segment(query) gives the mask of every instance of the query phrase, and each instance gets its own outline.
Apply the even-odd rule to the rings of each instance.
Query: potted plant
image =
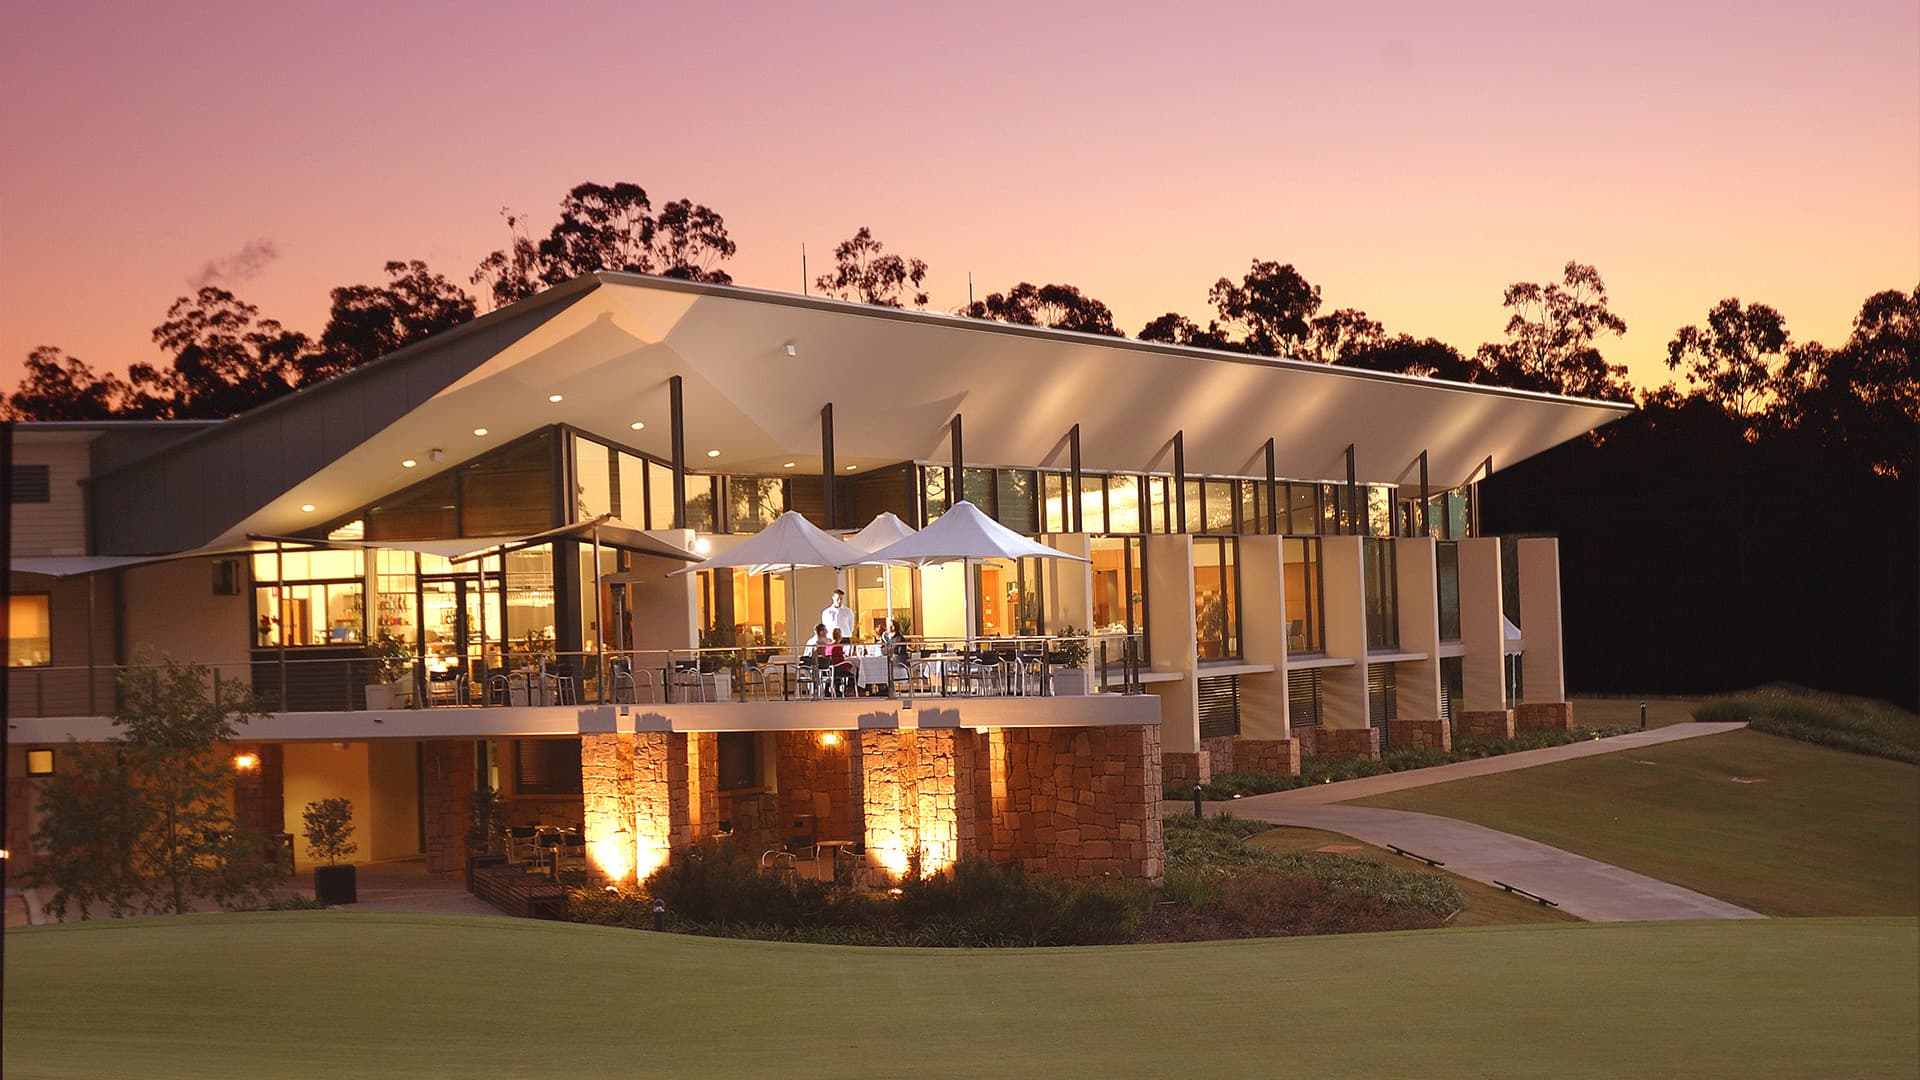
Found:
[[[467,856],[467,884],[469,892],[473,892],[473,872],[477,867],[506,865],[509,856],[496,850],[504,834],[505,809],[503,803],[494,787],[482,784],[470,794],[467,801],[468,827],[465,837]]]
[[[1048,660],[1051,667],[1052,691],[1056,696],[1087,694],[1088,674],[1084,667],[1089,654],[1086,632],[1070,624],[1060,630],[1055,641],[1051,644]]]
[[[376,680],[367,684],[364,690],[366,707],[371,710],[392,708],[395,687],[410,675],[414,651],[406,642],[383,631],[371,645],[368,652],[372,665],[372,676]]]
[[[314,868],[315,900],[324,905],[351,904],[357,901],[356,871],[352,864],[339,865],[340,859],[358,850],[351,838],[354,831],[350,799],[335,797],[307,803],[303,812],[306,838],[313,856],[326,859],[326,865]]]

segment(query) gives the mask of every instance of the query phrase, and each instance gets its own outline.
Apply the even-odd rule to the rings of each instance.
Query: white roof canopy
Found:
[[[841,568],[874,561],[868,553],[819,529],[797,512],[787,511],[751,538],[705,560],[673,572],[679,574],[724,567],[778,568],[817,567]]]
[[[1062,558],[1084,561],[1088,560],[1031,540],[998,523],[964,499],[955,504],[925,529],[872,553],[870,561],[907,563],[916,565],[974,559]]]

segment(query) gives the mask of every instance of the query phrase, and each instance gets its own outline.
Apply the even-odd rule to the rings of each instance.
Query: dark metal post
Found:
[[[834,440],[833,406],[830,401],[821,408],[822,466],[824,527],[831,529],[838,525],[835,495],[836,466]]]
[[[1356,477],[1355,452],[1355,444],[1350,443],[1345,452],[1346,464],[1346,493],[1344,499],[1346,506],[1344,531],[1350,534],[1360,534],[1363,530],[1355,519],[1364,517],[1359,501]]]
[[[965,494],[963,474],[963,438],[961,414],[956,413],[950,421],[950,443],[952,466],[948,494],[948,507],[952,506],[963,498]]]
[[[1185,499],[1186,479],[1184,457],[1184,431],[1177,431],[1173,439],[1174,471],[1174,491],[1170,494],[1175,506],[1176,533],[1185,533],[1189,530],[1186,518]]]
[[[1082,469],[1080,425],[1076,422],[1069,431],[1069,459],[1071,491],[1066,500],[1063,508],[1066,512],[1068,532],[1078,533],[1083,531],[1083,509],[1081,503]]]
[[[1193,796],[1194,818],[1199,819],[1204,819],[1203,802],[1203,787],[1201,783],[1196,781],[1193,788]]]
[[[686,466],[682,376],[674,375],[669,379],[672,483],[673,493],[673,529],[683,529],[687,528],[686,495]]]
[[[1277,491],[1276,447],[1274,438],[1270,437],[1265,444],[1265,456],[1267,511],[1267,533],[1272,536],[1281,532],[1278,526]]]
[[[278,612],[277,621],[279,696],[277,711],[288,712],[287,640],[287,611],[285,599],[284,546],[281,541],[275,540],[276,565],[275,570],[276,581],[275,588],[276,607]]]
[[[1420,536],[1431,536],[1429,479],[1428,466],[1428,451],[1424,448],[1419,455],[1420,501]]]
[[[1640,728],[1642,731],[1646,730],[1647,724],[1647,704],[1644,700],[1640,702]]]
[[[1478,537],[1483,535],[1480,501],[1477,488],[1480,480],[1472,480],[1468,485],[1470,516],[1470,531],[1473,536]],[[1480,479],[1485,479],[1493,470],[1493,458],[1489,454],[1480,467]]]

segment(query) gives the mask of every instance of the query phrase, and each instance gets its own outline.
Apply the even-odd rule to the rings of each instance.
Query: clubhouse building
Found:
[[[1228,771],[1297,772],[1303,755],[1357,755],[1571,722],[1562,673],[1557,540],[1481,535],[1476,485],[1489,474],[1620,416],[1627,406],[636,275],[596,272],[225,422],[28,423],[16,427],[11,494],[8,846],[16,872],[31,869],[37,782],[62,770],[70,742],[109,739],[118,680],[167,654],[249,685],[264,705],[235,746],[236,812],[267,833],[295,833],[306,802],[339,795],[352,800],[363,859],[420,857],[437,873],[464,866],[470,794],[483,785],[501,793],[509,826],[579,837],[589,866],[609,881],[632,881],[699,840],[726,835],[752,852],[800,849],[874,879],[975,854],[1070,876],[1160,877],[1162,789]],[[840,536],[891,513],[906,530],[931,527],[960,502],[1063,556],[823,566],[801,560],[675,573],[744,544],[791,513]],[[836,588],[853,614],[841,675],[820,672],[802,648]],[[891,620],[907,640],[884,651],[873,644]]]

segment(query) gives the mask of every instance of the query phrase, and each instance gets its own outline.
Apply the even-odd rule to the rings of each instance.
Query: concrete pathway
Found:
[[[1489,884],[1504,882],[1556,901],[1564,911],[1590,921],[1623,921],[1717,918],[1760,918],[1760,914],[1665,882],[1514,835],[1457,820],[1413,812],[1333,804],[1387,792],[1734,730],[1745,725],[1692,723],[1611,738],[1455,764],[1305,788],[1207,805],[1214,810],[1273,823],[1335,831],[1378,846],[1396,846],[1445,863],[1446,870]]]

